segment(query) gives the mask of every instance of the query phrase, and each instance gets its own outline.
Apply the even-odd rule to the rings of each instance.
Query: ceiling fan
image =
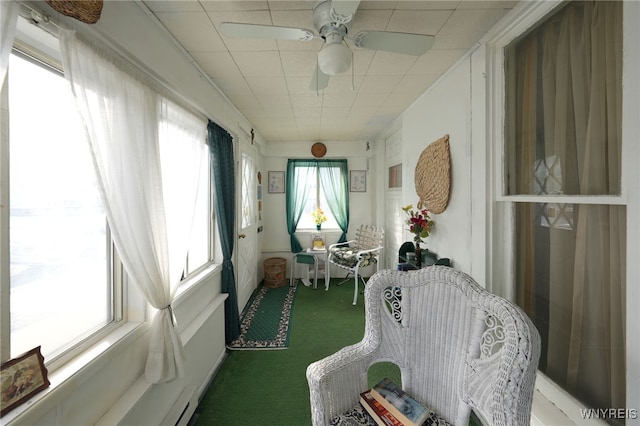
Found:
[[[434,42],[434,37],[430,35],[381,31],[360,31],[352,37],[348,35],[348,25],[352,20],[361,0],[321,0],[315,4],[312,14],[312,22],[317,32],[302,28],[297,28],[252,24],[224,22],[220,25],[221,32],[227,37],[273,39],[307,41],[319,37],[324,40],[324,44],[318,55],[316,70],[310,86],[310,90],[321,90],[327,87],[330,77],[346,72],[350,68],[352,60],[352,52],[344,42],[345,39],[351,39],[356,47],[373,50],[379,50],[410,55],[419,56],[427,52],[432,46]]]

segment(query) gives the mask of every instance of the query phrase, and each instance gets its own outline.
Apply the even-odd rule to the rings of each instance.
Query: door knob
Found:
[[[246,234],[242,233],[238,235],[239,239],[240,237],[241,239],[246,237]]]

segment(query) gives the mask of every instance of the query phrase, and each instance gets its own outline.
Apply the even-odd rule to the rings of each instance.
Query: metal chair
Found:
[[[384,230],[380,227],[372,225],[362,225],[357,229],[355,239],[342,243],[333,244],[329,246],[328,263],[348,271],[347,278],[341,284],[347,281],[349,274],[353,274],[355,279],[355,283],[353,305],[356,305],[357,301],[359,284],[358,281],[360,268],[375,264],[378,271],[379,269],[379,256],[383,246]],[[361,281],[365,284],[364,279],[360,276]],[[328,288],[328,278],[326,287]]]
[[[343,416],[352,413],[361,418],[364,414],[357,414],[359,395],[368,389],[367,371],[375,362],[386,361],[395,363],[400,368],[402,389],[438,416],[437,424],[468,425],[472,409],[485,425],[529,425],[536,373],[540,354],[540,337],[538,331],[521,309],[510,302],[483,289],[469,276],[450,267],[434,266],[416,271],[407,272],[388,270],[378,272],[368,281],[365,292],[365,330],[364,339],[308,366],[306,374],[309,385],[313,426],[351,423]]]

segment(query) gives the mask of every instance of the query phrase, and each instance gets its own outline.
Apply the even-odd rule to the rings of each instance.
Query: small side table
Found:
[[[311,285],[309,274],[313,269],[314,275],[314,279],[313,288],[316,289],[317,285],[318,275],[321,274],[326,278],[326,272],[327,250],[317,250],[307,249],[306,251],[295,253],[293,257],[290,281],[290,285],[293,285],[293,281],[295,277],[295,265],[299,263],[307,265],[306,273],[307,277],[301,279],[301,280],[305,286],[310,287]],[[328,287],[327,283],[324,287]]]

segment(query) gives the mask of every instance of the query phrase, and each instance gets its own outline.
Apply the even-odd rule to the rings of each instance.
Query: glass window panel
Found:
[[[243,153],[242,156],[241,193],[242,209],[241,213],[242,221],[241,228],[245,228],[257,222],[257,206],[256,193],[257,189],[256,184],[256,168],[254,159],[245,153]]]
[[[206,264],[211,260],[210,249],[211,222],[210,205],[210,196],[209,173],[208,171],[201,174],[198,196],[196,203],[188,255],[187,274]]]
[[[12,357],[41,344],[44,357],[49,358],[113,319],[113,307],[109,271],[109,247],[105,213],[98,191],[89,147],[67,83],[61,75],[13,54],[10,60],[9,95],[10,119],[10,275],[11,351]]]
[[[516,208],[517,259],[516,264],[517,302],[533,320],[542,337],[542,350],[539,369],[577,398],[594,408],[624,406],[625,382],[625,348],[624,337],[625,308],[626,210],[623,206],[530,203],[517,203]]]
[[[507,194],[512,194],[620,195],[621,167],[622,49],[622,5],[618,2],[572,2],[528,34],[510,44],[506,50],[508,83],[506,104],[507,164]]]
[[[304,189],[308,194],[304,210],[298,224],[297,229],[316,229],[316,225],[312,214],[317,208],[321,209],[327,218],[326,222],[322,223],[322,228],[327,229],[339,229],[336,219],[330,210],[324,192],[321,188],[317,167],[296,167],[296,172],[306,176],[311,170],[311,178]]]

